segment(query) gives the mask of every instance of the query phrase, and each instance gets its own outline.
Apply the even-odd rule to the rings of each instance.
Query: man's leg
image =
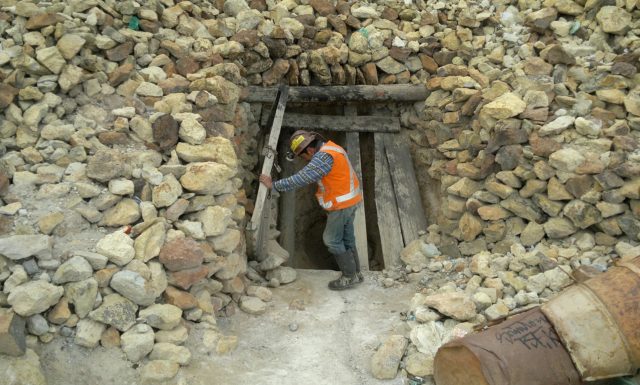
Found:
[[[358,283],[362,282],[364,278],[360,270],[360,264],[359,257],[357,252],[354,226],[355,214],[357,210],[358,205],[356,205],[344,210],[350,210],[351,212],[345,222],[344,231],[344,236],[343,236],[345,248],[350,252],[354,260],[356,267],[356,275],[358,279]]]
[[[351,287],[357,283],[355,262],[351,253],[346,249],[344,239],[345,224],[349,217],[349,213],[342,210],[338,210],[329,212],[325,229],[323,235],[323,240],[329,251],[334,257],[342,273],[340,278],[329,283],[329,288],[333,290],[342,290]]]
[[[328,212],[327,222],[323,234],[323,242],[328,249],[329,253],[335,255],[343,253],[346,251],[346,247],[344,243],[344,216],[341,210],[337,210]]]

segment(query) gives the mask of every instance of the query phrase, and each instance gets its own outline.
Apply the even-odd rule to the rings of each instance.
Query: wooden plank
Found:
[[[429,93],[425,85],[401,84],[403,85],[380,85],[376,86],[370,85],[346,86],[321,86],[291,87],[289,93],[289,102],[336,102],[359,101],[392,101],[405,102],[424,101],[427,97]],[[247,102],[268,103],[273,101],[277,92],[277,87],[259,87],[251,86],[243,88],[241,95],[241,100]]]
[[[356,247],[359,258],[361,271],[365,271],[369,270],[368,246],[368,241],[366,227],[366,220],[364,204],[359,204],[355,214],[354,224],[354,228],[356,240]],[[346,133],[346,148],[350,161],[359,180],[362,190],[363,184],[360,149],[359,133],[351,132]],[[353,116],[357,115],[357,108],[352,105],[346,105],[344,110],[345,116]],[[363,196],[364,198],[364,191],[362,191]]]
[[[324,130],[335,131],[358,132],[400,132],[400,123],[399,118],[395,117],[379,116],[348,116],[320,115],[293,113],[287,113],[282,122],[282,126],[290,128],[304,128],[310,130]],[[267,126],[267,117],[264,116],[261,120],[261,126]]]
[[[378,226],[381,242],[381,247],[385,268],[390,268],[400,265],[400,253],[404,246],[398,210],[391,177],[389,165],[385,150],[384,136],[393,134],[374,134],[375,150],[375,198]]]
[[[293,259],[295,254],[296,222],[296,190],[284,192],[280,192],[279,207],[279,216],[278,218],[280,234],[279,242],[282,247],[289,252],[290,258],[290,266],[295,266]],[[294,162],[286,161],[285,157],[289,146],[288,140],[282,140],[279,150],[280,158],[280,164],[282,167],[282,177],[287,177],[295,173]]]
[[[250,221],[247,226],[248,230],[255,232],[256,239],[254,250],[255,254],[262,258],[267,240],[265,238],[268,232],[270,209],[270,193],[267,187],[260,183],[253,213]],[[271,170],[274,164],[277,146],[280,134],[282,122],[287,101],[288,91],[288,86],[282,86],[276,98],[275,110],[272,111],[271,116],[273,116],[269,137],[266,147],[266,151],[261,173],[267,175],[271,175]]]
[[[419,237],[418,231],[426,231],[427,223],[417,180],[409,148],[409,144],[405,137],[401,135],[387,135],[385,138],[385,147],[387,159],[390,166],[393,170],[391,174],[399,215],[403,238],[405,246]]]

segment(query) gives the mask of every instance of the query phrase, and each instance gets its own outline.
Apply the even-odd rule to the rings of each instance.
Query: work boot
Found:
[[[353,249],[350,249],[350,251],[353,255],[354,260],[356,265],[356,277],[358,281],[358,283],[360,283],[364,281],[364,277],[362,273],[361,273],[359,256],[356,248]]]
[[[342,273],[341,277],[328,283],[329,290],[342,290],[350,288],[360,283],[356,274],[356,264],[352,254],[349,250],[340,254],[334,254],[334,257]]]

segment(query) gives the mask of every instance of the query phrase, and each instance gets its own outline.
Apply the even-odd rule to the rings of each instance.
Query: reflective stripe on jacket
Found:
[[[359,180],[348,159],[347,154],[343,148],[331,141],[327,141],[318,151],[327,153],[331,155],[333,159],[333,166],[330,172],[319,181],[316,196],[321,207],[328,211],[338,210],[350,207],[360,202],[362,199]]]

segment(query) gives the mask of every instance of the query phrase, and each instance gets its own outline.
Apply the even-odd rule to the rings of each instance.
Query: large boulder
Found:
[[[54,239],[46,235],[14,235],[0,239],[0,254],[12,260],[22,260],[34,256],[40,259],[50,259]]]
[[[408,345],[408,340],[404,337],[400,335],[393,335],[388,338],[378,349],[374,354],[371,360],[371,368],[373,376],[378,379],[393,379],[396,377],[400,362],[405,352]]]
[[[58,303],[64,292],[62,287],[53,285],[47,282],[40,280],[27,282],[13,289],[8,297],[8,302],[16,313],[22,316],[29,316],[43,312],[52,306]]]
[[[229,189],[230,179],[236,174],[236,170],[222,164],[214,162],[199,162],[189,164],[184,175],[180,177],[180,182],[185,189],[200,194],[219,194]]]

